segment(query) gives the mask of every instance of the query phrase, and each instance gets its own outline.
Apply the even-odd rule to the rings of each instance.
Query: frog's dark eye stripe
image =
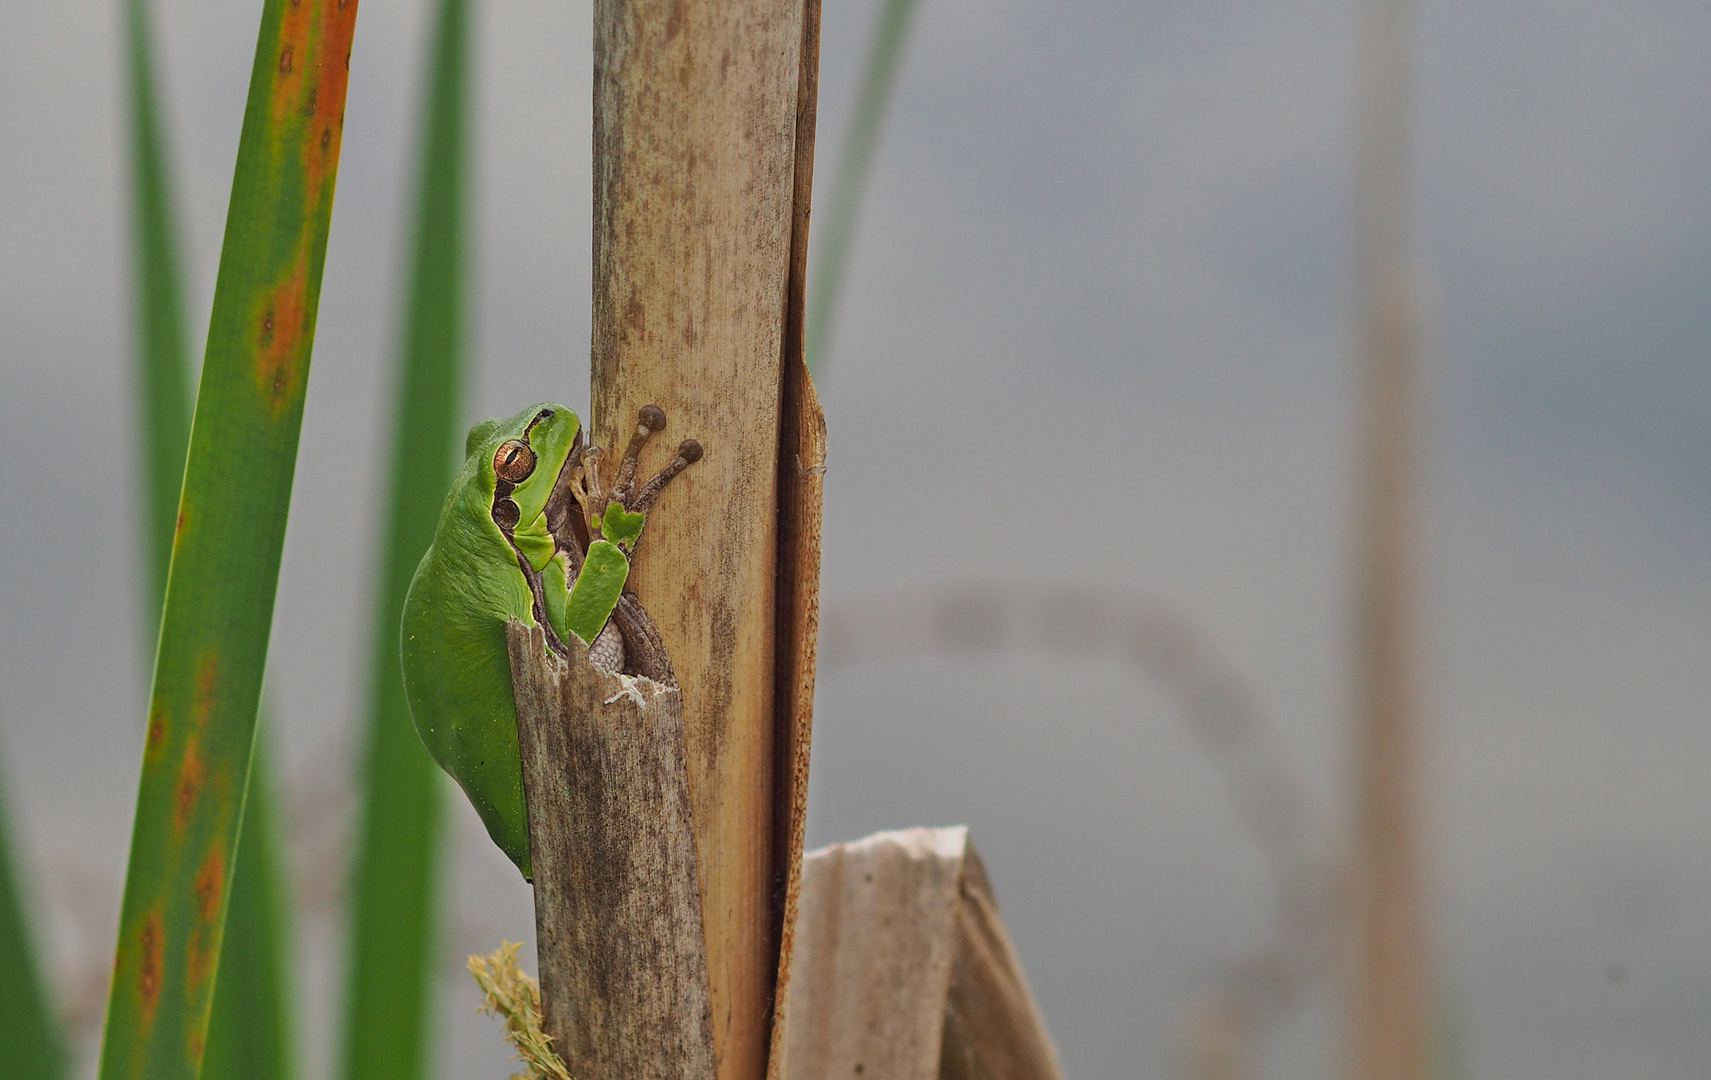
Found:
[[[519,440],[511,439],[502,443],[495,452],[493,460],[494,471],[497,477],[513,484],[520,483],[531,475],[535,467],[536,456],[527,444]]]
[[[523,435],[524,440],[527,440],[530,433],[535,426],[553,416],[553,410],[549,408],[542,408],[528,424]]]

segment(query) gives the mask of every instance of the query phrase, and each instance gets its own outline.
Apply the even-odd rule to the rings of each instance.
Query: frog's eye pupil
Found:
[[[494,472],[498,478],[513,484],[520,483],[533,473],[536,461],[535,455],[528,445],[519,440],[514,439],[503,442],[496,450],[493,461]]]

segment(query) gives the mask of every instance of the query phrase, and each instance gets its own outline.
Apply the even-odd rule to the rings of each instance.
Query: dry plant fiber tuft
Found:
[[[516,1058],[524,1063],[525,1071],[513,1075],[512,1080],[572,1080],[563,1063],[551,1047],[551,1039],[541,1028],[539,991],[535,981],[522,972],[517,962],[518,943],[502,942],[500,948],[489,956],[471,955],[466,965],[484,994],[485,1002],[481,1010],[502,1017],[505,1036],[516,1048]]]

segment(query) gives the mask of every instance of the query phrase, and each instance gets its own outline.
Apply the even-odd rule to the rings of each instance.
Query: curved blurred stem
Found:
[[[840,151],[838,163],[822,217],[823,231],[816,247],[807,299],[806,360],[813,374],[823,374],[826,348],[849,256],[854,226],[865,186],[870,175],[880,132],[897,80],[901,59],[916,6],[915,0],[882,0],[855,108]]]
[[[1357,9],[1356,126],[1354,136],[1354,299],[1359,358],[1360,431],[1351,670],[1354,711],[1351,754],[1354,776],[1356,954],[1349,1000],[1351,1041],[1347,1080],[1423,1080],[1432,1074],[1432,992],[1422,851],[1418,754],[1425,726],[1419,694],[1420,652],[1417,635],[1418,454],[1420,358],[1409,247],[1412,0],[1362,0]]]

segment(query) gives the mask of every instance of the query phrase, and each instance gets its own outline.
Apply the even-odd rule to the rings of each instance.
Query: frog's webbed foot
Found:
[[[601,449],[590,446],[583,456],[583,469],[572,478],[573,491],[584,511],[584,526],[589,540],[602,538],[604,514],[612,503],[627,512],[645,514],[657,500],[669,482],[703,455],[702,447],[695,439],[686,439],[680,444],[673,460],[638,488],[635,483],[641,454],[652,435],[665,427],[665,413],[654,404],[639,409],[637,424],[629,440],[610,489],[602,490],[600,473]],[[626,554],[631,554],[637,541],[633,540],[625,546]]]

